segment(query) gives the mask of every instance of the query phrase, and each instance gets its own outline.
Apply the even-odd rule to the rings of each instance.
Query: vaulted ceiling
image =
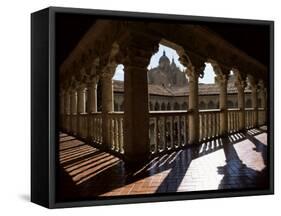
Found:
[[[244,24],[215,23],[214,23],[199,22],[198,24],[205,26],[232,44],[257,60],[266,66],[268,66],[269,62],[269,30],[267,26],[260,25]],[[67,58],[69,54],[75,47],[79,41],[95,21],[92,15],[65,14],[57,14],[56,19],[56,54],[57,67]]]

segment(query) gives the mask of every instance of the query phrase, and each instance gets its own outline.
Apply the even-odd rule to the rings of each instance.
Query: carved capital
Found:
[[[189,79],[189,83],[190,82],[198,81],[198,78],[204,76],[204,72],[205,66],[204,62],[201,63],[197,66],[193,65],[188,55],[184,53],[180,56],[179,60],[181,63],[182,64],[186,67],[185,72]]]
[[[250,85],[250,87],[253,91],[253,89],[257,89],[257,86],[258,82],[256,78],[252,75],[248,75],[248,81]]]
[[[235,79],[234,84],[237,89],[242,89],[244,90],[247,85],[246,82],[246,77],[242,75],[242,74],[239,70],[235,69],[231,70],[233,71]]]

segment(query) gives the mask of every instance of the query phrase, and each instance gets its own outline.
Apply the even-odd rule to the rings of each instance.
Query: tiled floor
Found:
[[[243,133],[238,133],[222,139],[219,139],[206,143],[194,148],[189,148],[158,157],[154,158],[142,167],[126,169],[123,162],[119,159],[107,153],[103,152],[72,137],[62,133],[60,135],[59,157],[60,165],[58,183],[58,200],[63,201],[89,199],[98,196],[106,196],[129,195],[174,192],[224,189],[259,188],[267,187],[268,183],[267,172],[267,137],[266,128],[253,129]]]

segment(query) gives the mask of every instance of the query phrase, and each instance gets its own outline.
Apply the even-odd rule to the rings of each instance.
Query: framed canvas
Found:
[[[163,201],[274,194],[273,119],[274,112],[273,97],[274,21],[219,18],[82,9],[51,7],[31,14],[31,114],[32,118],[31,163],[31,201],[49,208]]]

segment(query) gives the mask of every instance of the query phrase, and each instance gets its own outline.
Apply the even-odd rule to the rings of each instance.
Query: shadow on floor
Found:
[[[267,163],[266,157],[267,147],[254,137],[264,132],[263,130],[253,129],[246,132],[232,134],[225,138],[219,138],[215,140],[200,144],[199,146],[188,148],[153,158],[146,164],[140,167],[136,167],[126,168],[123,161],[107,153],[97,150],[91,153],[88,151],[93,151],[93,147],[81,142],[73,146],[71,145],[75,140],[66,136],[60,136],[70,141],[61,143],[60,160],[61,165],[58,178],[57,197],[59,201],[70,201],[88,199],[92,198],[149,177],[157,175],[169,170],[168,175],[160,175],[159,182],[156,193],[177,191],[189,167],[192,160],[212,153],[221,149],[223,149],[226,159],[226,165],[222,167],[218,167],[218,173],[224,175],[218,187],[219,189],[240,188],[247,186],[252,187],[261,187],[268,185],[268,181],[264,181],[268,175],[266,169],[261,172],[258,172],[247,167],[243,164],[234,148],[234,144],[247,139],[255,144],[257,151],[261,151],[265,162]]]

